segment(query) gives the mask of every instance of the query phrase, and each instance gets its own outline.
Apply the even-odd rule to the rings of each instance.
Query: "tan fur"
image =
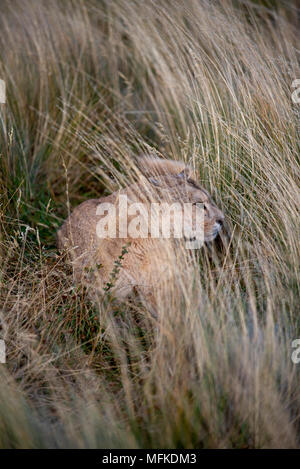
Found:
[[[92,289],[103,293],[103,288],[110,280],[114,267],[114,263],[120,255],[123,247],[129,243],[128,252],[124,256],[119,274],[115,280],[114,289],[115,294],[120,300],[136,290],[154,306],[155,302],[154,293],[163,280],[171,276],[170,270],[176,244],[173,239],[152,239],[149,234],[146,239],[118,238],[119,232],[117,227],[117,237],[112,239],[108,238],[100,239],[96,233],[96,226],[101,217],[95,213],[98,205],[105,202],[113,203],[118,208],[119,195],[126,195],[131,203],[143,202],[150,211],[150,202],[195,202],[205,203],[205,209],[204,232],[206,241],[210,241],[214,238],[221,226],[224,217],[221,211],[216,207],[208,193],[190,178],[191,171],[184,163],[148,157],[140,158],[138,165],[143,175],[137,183],[131,185],[104,198],[88,200],[78,206],[64,223],[58,232],[58,247],[62,250],[67,250],[71,259],[77,281],[88,280]],[[117,211],[117,215],[122,219],[123,215]],[[128,225],[133,217],[128,216]]]

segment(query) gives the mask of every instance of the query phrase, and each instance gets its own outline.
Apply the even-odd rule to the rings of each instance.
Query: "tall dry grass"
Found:
[[[0,447],[129,447],[232,448],[298,447],[300,408],[299,366],[291,362],[292,341],[300,337],[299,304],[299,106],[291,100],[292,81],[299,77],[299,40],[296,2],[211,2],[203,0],[171,1],[64,1],[2,0],[0,24],[0,76],[7,84],[7,103],[0,105],[1,205],[0,333],[7,346],[7,364],[0,366]],[[107,296],[97,305],[90,303],[86,290],[73,282],[72,272],[55,250],[55,233],[71,208],[90,197],[99,197],[127,184],[135,173],[134,156],[146,151],[189,162],[226,215],[230,237],[219,250],[213,246],[205,248],[175,274],[167,296],[161,300],[159,322],[152,321],[144,307],[132,300],[120,305]]]

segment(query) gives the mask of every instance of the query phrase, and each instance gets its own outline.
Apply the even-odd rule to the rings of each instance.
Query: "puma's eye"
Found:
[[[205,204],[201,201],[196,201],[198,202],[195,202],[191,205],[195,206],[198,205],[202,205],[204,209],[204,211],[207,211],[207,208]]]

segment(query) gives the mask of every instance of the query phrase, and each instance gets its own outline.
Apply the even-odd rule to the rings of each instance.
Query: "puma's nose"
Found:
[[[220,218],[215,221],[220,225],[221,228],[223,226],[224,220],[223,218]]]

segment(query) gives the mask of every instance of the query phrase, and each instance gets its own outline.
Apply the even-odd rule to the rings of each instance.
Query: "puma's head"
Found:
[[[221,229],[224,221],[224,216],[222,212],[213,201],[209,193],[192,178],[192,170],[184,164],[186,163],[145,156],[139,159],[139,166],[142,172],[152,186],[152,191],[155,195],[155,199],[161,202],[167,202],[170,204],[175,204],[182,213],[182,206],[186,203],[193,204],[191,215],[184,215],[184,219],[187,227],[190,227],[191,237],[188,229],[185,235],[187,239],[192,240],[195,227],[195,222],[197,210],[204,210],[204,241],[207,242],[211,241],[217,236]]]

